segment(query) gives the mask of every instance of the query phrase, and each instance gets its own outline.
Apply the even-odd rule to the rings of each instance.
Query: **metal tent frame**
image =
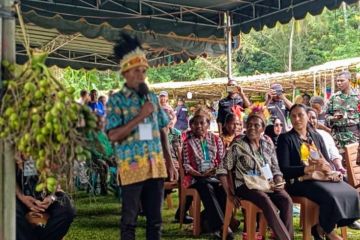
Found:
[[[349,4],[360,0],[230,0],[165,0],[161,1],[157,0],[20,0],[23,16],[28,25],[41,27],[40,31],[34,34],[35,42],[34,46],[40,46],[52,52],[49,59],[54,61],[55,65],[63,66],[77,63],[78,67],[99,68],[111,68],[113,62],[108,48],[104,47],[104,40],[108,44],[116,39],[121,31],[131,32],[144,42],[146,48],[158,62],[167,62],[167,57],[176,58],[181,61],[204,54],[228,53],[228,76],[231,77],[231,45],[234,36],[238,36],[240,32],[247,33],[252,29],[260,30],[264,27],[274,27],[277,22],[286,23],[293,19],[302,19],[309,13],[315,15],[321,13],[324,7],[331,9],[337,9],[343,1]],[[0,239],[15,239],[15,180],[14,155],[10,146],[0,140]],[[21,40],[15,38],[16,31],[14,14],[12,10],[14,0],[0,0],[0,60],[7,59],[10,63],[15,63],[15,42],[17,46],[19,59],[24,58]],[[82,38],[96,39],[89,43],[95,51],[77,50],[72,44]],[[55,34],[42,36],[44,29],[56,29]],[[0,87],[0,93],[3,89],[1,76]]]

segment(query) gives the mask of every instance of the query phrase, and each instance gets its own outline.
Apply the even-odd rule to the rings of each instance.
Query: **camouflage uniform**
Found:
[[[360,136],[359,126],[360,120],[360,114],[359,110],[360,102],[359,94],[354,91],[356,90],[351,90],[349,95],[344,94],[340,91],[336,93],[332,96],[327,104],[326,113],[326,125],[332,129],[332,135],[338,148],[339,148],[340,153],[344,154],[344,146],[351,143],[359,142]],[[338,121],[334,119],[334,115],[338,114],[338,113],[343,115],[342,119]]]

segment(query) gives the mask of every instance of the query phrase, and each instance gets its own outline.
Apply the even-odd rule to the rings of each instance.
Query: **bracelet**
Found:
[[[52,203],[56,201],[57,199],[56,195],[50,195],[50,199],[52,200]]]

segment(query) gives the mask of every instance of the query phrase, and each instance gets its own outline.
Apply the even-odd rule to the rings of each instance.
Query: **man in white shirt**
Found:
[[[89,92],[86,90],[84,89],[80,91],[80,97],[77,101],[78,103],[82,105],[86,105],[89,101],[90,95],[89,97]]]

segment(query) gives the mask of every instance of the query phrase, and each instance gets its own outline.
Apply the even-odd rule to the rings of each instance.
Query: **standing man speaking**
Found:
[[[145,54],[138,40],[122,33],[120,40],[114,47],[114,55],[119,60],[121,73],[125,79],[125,83],[122,89],[110,97],[107,106],[108,111],[106,130],[110,140],[114,143],[118,164],[118,171],[122,188],[121,240],[135,240],[135,231],[139,207],[141,204],[147,220],[146,231],[146,240],[160,240],[161,234],[161,208],[163,197],[163,184],[168,172],[171,181],[177,178],[170,154],[167,135],[164,131],[170,120],[160,106],[156,95],[148,90],[145,81],[148,64]]]

